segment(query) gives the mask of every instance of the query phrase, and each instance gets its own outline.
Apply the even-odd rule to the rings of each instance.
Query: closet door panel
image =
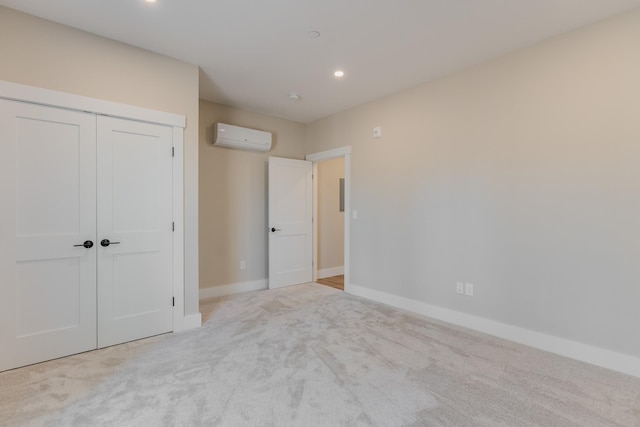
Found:
[[[0,335],[0,371],[96,348],[96,247],[78,246],[87,241],[95,242],[96,214],[96,120],[94,115],[19,102],[0,100],[0,194]]]
[[[98,242],[108,238],[110,243],[106,246],[98,245],[98,346],[103,347],[167,332],[173,329],[172,283],[172,157],[171,152],[173,133],[170,127],[106,117],[98,117]]]

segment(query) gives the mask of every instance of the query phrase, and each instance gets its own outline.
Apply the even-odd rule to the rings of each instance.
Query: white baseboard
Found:
[[[183,319],[183,323],[181,331],[184,331],[201,327],[202,323],[202,317],[201,313],[197,313],[188,315],[185,315]]]
[[[344,273],[344,268],[345,267],[341,266],[340,267],[336,267],[319,270],[318,271],[317,275],[318,279],[322,279],[324,278],[336,276],[345,274]]]
[[[418,301],[352,284],[344,290],[351,294],[443,321],[546,351],[637,377],[640,377],[640,358],[635,357],[565,339],[472,315],[432,305]]]
[[[254,281],[237,283],[226,285],[199,289],[199,299],[202,300],[217,297],[241,293],[259,290],[264,290],[268,288],[268,279],[263,279]]]

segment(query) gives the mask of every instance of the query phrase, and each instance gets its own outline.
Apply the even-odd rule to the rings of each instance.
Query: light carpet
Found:
[[[640,426],[640,379],[561,357],[361,299],[324,286],[309,284],[272,291],[262,291],[211,300],[200,306],[207,323],[201,328],[180,334],[172,334],[53,361],[0,374],[0,425],[93,426],[621,426]]]

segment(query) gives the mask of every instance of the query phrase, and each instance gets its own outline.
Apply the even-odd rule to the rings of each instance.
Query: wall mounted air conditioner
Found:
[[[216,123],[214,127],[214,137],[215,135],[214,145],[217,146],[265,152],[270,150],[272,142],[272,133],[221,123]]]

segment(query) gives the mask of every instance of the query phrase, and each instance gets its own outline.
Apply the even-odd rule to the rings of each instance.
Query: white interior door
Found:
[[[308,161],[269,157],[268,173],[269,279],[269,289],[310,282],[312,278],[312,163]]]
[[[96,259],[95,230],[96,213],[95,148],[96,128],[95,115],[0,99],[0,248],[0,371],[96,348]]]
[[[164,126],[100,116],[98,122],[98,219],[96,248],[98,256],[98,346],[102,347],[173,331],[172,266],[172,128]]]

